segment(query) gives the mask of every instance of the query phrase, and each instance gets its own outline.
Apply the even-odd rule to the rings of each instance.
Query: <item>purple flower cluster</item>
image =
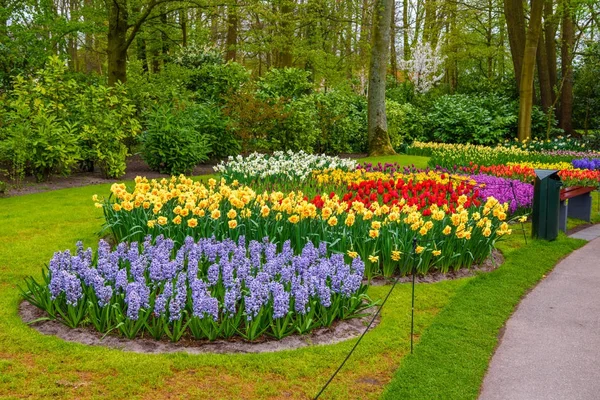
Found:
[[[266,239],[261,242],[251,241],[247,247],[242,236],[237,243],[231,240],[200,239],[197,243],[188,238],[178,250],[172,240],[158,236],[153,243],[149,237],[142,243],[120,244],[112,251],[108,244],[101,240],[98,247],[97,265],[93,264],[91,248],[84,251],[80,243],[75,256],[69,250],[55,253],[49,265],[50,277],[49,289],[53,300],[64,294],[68,304],[76,305],[86,293],[95,298],[99,307],[115,304],[126,306],[126,317],[137,321],[142,310],[150,310],[157,317],[168,317],[169,322],[181,319],[185,311],[198,318],[211,318],[216,321],[220,318],[230,317],[241,311],[250,322],[264,309],[271,310],[273,319],[280,319],[293,312],[303,315],[308,312],[311,301],[317,301],[322,307],[330,307],[333,297],[350,298],[361,289],[365,264],[358,258],[348,265],[340,253],[327,257],[327,247],[323,244],[317,248],[310,241],[299,255],[295,255],[288,240],[280,251]]]
[[[533,185],[516,180],[498,177],[482,174],[470,175],[480,186],[480,195],[484,200],[491,196],[503,203],[508,201],[510,213],[514,213],[518,208],[531,208],[533,200]]]
[[[575,168],[582,169],[596,170],[600,170],[600,158],[584,158],[582,159],[576,159],[572,161],[572,163]]]

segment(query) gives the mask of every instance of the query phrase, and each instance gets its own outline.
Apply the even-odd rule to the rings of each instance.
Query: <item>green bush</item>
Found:
[[[80,158],[80,150],[77,144],[78,136],[78,123],[69,119],[74,116],[69,112],[72,108],[73,93],[77,92],[78,86],[74,80],[65,78],[66,66],[56,57],[52,57],[45,68],[37,72],[30,80],[18,75],[14,80],[13,87],[8,96],[4,112],[6,120],[0,131],[1,151],[0,160],[8,166],[12,177],[18,180],[28,173],[34,174],[39,181],[45,180],[53,173],[68,174]]]
[[[207,160],[210,149],[209,138],[201,132],[201,128],[195,118],[196,110],[194,103],[166,104],[157,105],[148,112],[146,123],[147,127],[142,137],[142,156],[152,169],[161,172],[175,175],[189,172],[201,162]]]
[[[493,96],[483,97],[472,96],[461,94],[441,96],[434,100],[427,115],[427,125],[428,139],[440,142],[453,143],[494,144],[509,136],[512,128],[516,122],[517,117],[505,103],[509,103],[502,98]]]
[[[318,138],[318,145],[316,149],[318,152],[332,154],[365,152],[367,148],[367,106],[366,99],[349,91],[337,90],[331,90],[327,92],[318,92],[313,94],[315,105],[317,110],[318,126],[321,132]]]
[[[118,178],[125,174],[127,150],[125,142],[134,138],[140,132],[140,124],[136,117],[136,108],[128,97],[125,87],[120,85],[111,88],[100,85],[90,85],[83,88],[77,96],[77,103],[75,107],[80,131],[81,157],[88,163],[99,167],[104,177],[111,178]]]
[[[388,127],[388,132],[392,145],[395,149],[399,149],[405,143],[409,144],[416,140],[421,140],[425,135],[425,117],[421,111],[410,103],[400,104],[392,100],[387,99],[386,102],[386,112]]]
[[[297,99],[302,96],[310,94],[313,86],[309,79],[311,72],[295,68],[286,68],[280,69],[273,69],[266,73],[258,82],[258,93],[263,96],[268,97],[283,97],[287,99]]]
[[[211,149],[210,156],[216,158],[223,158],[232,155],[236,155],[240,153],[241,149],[241,145],[231,131],[227,129],[228,120],[224,115],[219,105],[214,103],[205,103],[195,105],[193,109],[193,117],[201,132],[208,137]]]

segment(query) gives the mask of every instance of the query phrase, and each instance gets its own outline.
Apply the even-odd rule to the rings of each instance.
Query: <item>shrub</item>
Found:
[[[265,74],[258,82],[258,93],[263,96],[268,97],[283,97],[287,99],[296,99],[302,96],[309,94],[312,89],[312,84],[309,79],[311,72],[295,68],[286,68],[281,69],[272,69]]]
[[[386,100],[386,110],[388,127],[388,131],[392,145],[395,149],[399,149],[403,143],[411,143],[415,140],[420,140],[425,134],[425,118],[419,109],[409,103],[400,104],[392,100]]]
[[[241,145],[231,130],[227,129],[228,121],[219,105],[215,103],[203,103],[194,105],[194,118],[201,132],[208,137],[211,150],[210,154],[212,157],[221,158],[238,154],[241,150]]]
[[[432,103],[431,109],[427,114],[428,129],[431,133],[429,138],[439,142],[450,143],[494,144],[510,134],[511,127],[516,121],[516,115],[512,114],[507,107],[502,107],[502,100],[498,98],[482,98],[459,94],[454,95],[445,95],[438,98]],[[494,112],[487,109],[492,106],[501,108]]]
[[[117,178],[125,174],[127,150],[125,142],[136,137],[140,130],[140,124],[136,117],[136,108],[128,97],[125,87],[120,85],[111,88],[100,85],[87,85],[77,97],[77,103],[75,107],[78,113],[77,118],[81,131],[79,140],[81,145],[81,155],[83,159],[99,167],[103,175],[108,178]]]
[[[282,125],[289,114],[286,110],[284,102],[280,99],[265,99],[257,97],[251,88],[247,88],[239,92],[228,95],[223,110],[224,115],[228,118],[227,129],[240,141],[242,152],[259,151],[271,151],[276,150],[280,143],[274,143],[269,140],[273,137],[273,133]]]
[[[210,151],[209,138],[202,133],[195,116],[196,109],[193,104],[182,103],[177,105],[173,104],[166,104],[158,105],[148,112],[147,119],[147,127],[142,137],[142,156],[151,168],[162,173],[177,174],[190,171],[199,163],[206,160]]]
[[[46,68],[38,71],[33,79],[26,79],[20,75],[15,78],[13,90],[9,93],[8,108],[5,112],[6,122],[2,127],[1,139],[4,153],[1,157],[10,164],[11,175],[21,178],[28,171],[35,175],[38,180],[46,180],[51,173],[68,174],[80,158],[80,153],[78,143],[78,121],[70,121],[72,106],[72,93],[78,91],[78,85],[73,79],[65,79],[66,66],[56,57],[52,57]]]
[[[366,152],[367,146],[367,106],[365,98],[348,91],[338,90],[314,93],[313,96],[317,112],[317,122],[321,132],[318,139],[317,151],[330,154]]]

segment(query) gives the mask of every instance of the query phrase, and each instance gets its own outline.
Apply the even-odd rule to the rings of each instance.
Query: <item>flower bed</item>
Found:
[[[424,274],[433,269],[445,272],[452,268],[466,267],[484,260],[489,256],[497,238],[511,232],[506,222],[508,206],[491,197],[484,204],[467,207],[467,195],[456,195],[456,207],[434,204],[420,211],[417,206],[408,206],[405,199],[392,206],[373,201],[367,208],[363,202],[354,201],[350,207],[336,194],[322,197],[323,203],[317,207],[299,192],[277,192],[258,194],[246,187],[230,187],[224,182],[209,181],[208,187],[182,176],[161,182],[138,179],[134,190],[130,192],[122,185],[112,185],[113,197],[96,205],[103,208],[106,221],[105,228],[111,231],[117,241],[141,241],[147,235],[154,237],[161,235],[171,238],[180,246],[188,235],[196,239],[215,236],[218,240],[243,236],[248,240],[261,240],[266,237],[280,248],[289,239],[293,250],[298,255],[309,241],[315,244],[328,243],[329,251],[361,256],[366,265],[366,275],[369,279],[376,274],[391,275],[395,273],[409,273],[413,262],[418,263],[418,272]],[[412,254],[412,244],[415,237],[419,245],[416,260]]]
[[[600,158],[584,158],[582,159],[577,159],[572,161],[573,166],[576,168],[581,169],[596,170],[600,170]]]
[[[362,284],[364,265],[359,257],[346,264],[342,255],[327,256],[324,244],[317,249],[309,242],[296,257],[287,241],[280,253],[272,243],[251,241],[247,247],[245,241],[203,239],[196,242],[189,237],[178,250],[172,240],[157,236],[154,242],[148,237],[142,245],[120,243],[113,252],[105,241],[100,241],[96,256],[89,247],[85,252],[80,242],[75,256],[68,251],[55,253],[41,283],[29,278],[24,296],[29,301],[72,328],[88,323],[100,332],[107,333],[116,330],[128,338],[148,335],[158,340],[164,337],[176,342],[183,337],[213,340],[238,335],[248,340],[254,340],[265,334],[279,339],[296,332],[305,333],[318,327],[329,326],[336,320],[356,317],[370,305],[365,293],[366,287]]]
[[[291,151],[285,152],[278,151],[270,155],[254,153],[246,157],[239,155],[235,158],[229,157],[228,161],[218,164],[214,169],[228,182],[237,181],[244,184],[260,184],[260,186],[277,184],[278,190],[285,190],[282,186],[290,183],[295,184],[302,182],[311,175],[313,170],[324,169],[340,169],[346,171],[354,170],[357,164],[354,160],[328,156],[307,154],[302,151],[295,153]]]
[[[474,174],[481,174],[516,179],[522,182],[531,183],[535,180],[535,169],[551,169],[558,170],[559,176],[564,186],[575,186],[598,187],[600,184],[600,170],[580,169],[574,168],[571,164],[563,162],[553,163],[536,163],[532,162],[512,163],[505,165],[499,165],[485,166],[472,164],[468,167],[461,167],[456,170]]]
[[[513,145],[509,147],[500,145],[495,147],[477,145],[473,145],[432,143],[414,142],[407,150],[407,154],[416,155],[423,155],[430,156],[429,165],[453,169],[463,166],[467,166],[471,163],[488,166],[493,165],[504,165],[510,162],[529,162],[546,163],[565,162],[569,163],[575,158],[599,156],[597,152],[586,152],[567,150],[532,150],[528,147],[524,147]]]

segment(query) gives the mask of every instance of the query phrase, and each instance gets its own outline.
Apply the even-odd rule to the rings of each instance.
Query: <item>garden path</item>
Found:
[[[546,400],[561,399],[598,399],[600,391],[600,334],[600,256],[600,224],[579,232],[589,243],[562,260],[547,277],[524,298],[511,318],[507,321],[502,339],[492,359],[481,389],[480,400],[542,399]]]

